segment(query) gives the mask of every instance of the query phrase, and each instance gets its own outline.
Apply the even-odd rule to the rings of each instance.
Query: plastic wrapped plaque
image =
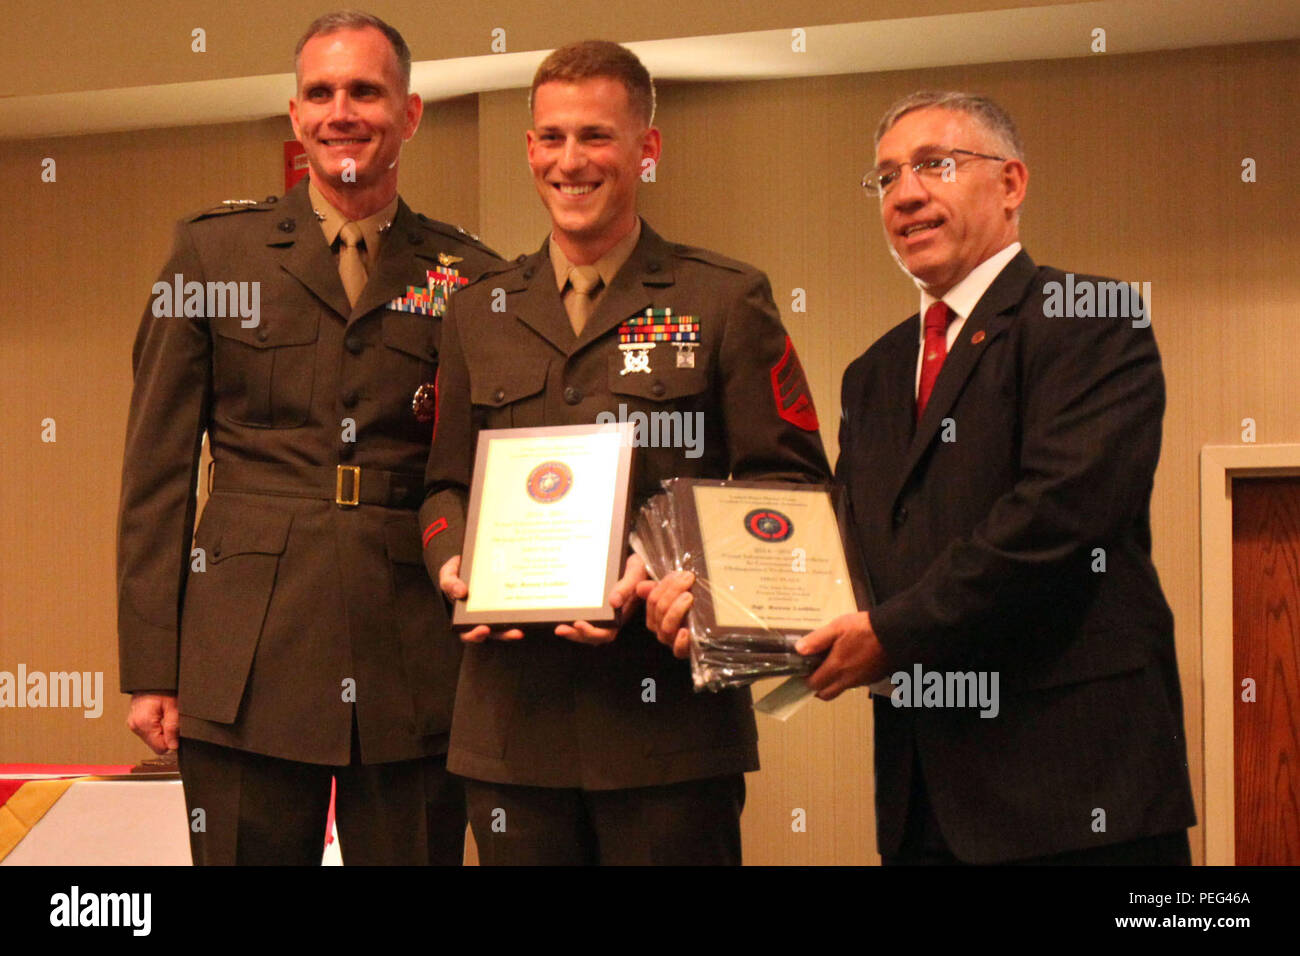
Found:
[[[716,690],[774,676],[811,674],[822,658],[800,656],[793,647],[802,636],[835,617],[870,607],[870,592],[855,545],[845,533],[840,489],[832,486],[774,482],[675,478],[663,482],[664,492],[651,498],[637,514],[631,542],[657,579],[676,569],[695,573],[694,602],[687,621],[691,636],[691,665],[694,688]]]

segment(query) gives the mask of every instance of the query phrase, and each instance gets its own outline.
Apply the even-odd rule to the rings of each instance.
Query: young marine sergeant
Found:
[[[444,328],[438,386],[438,420],[427,471],[429,497],[421,510],[426,564],[450,599],[467,594],[458,572],[477,429],[593,423],[601,416],[667,412],[703,416],[702,448],[642,447],[638,495],[656,492],[660,480],[674,476],[823,481],[828,469],[807,384],[762,272],[704,249],[668,242],[637,216],[636,199],[643,167],[660,159],[661,135],[653,126],[654,92],[650,76],[633,53],[611,42],[587,41],[560,48],[542,62],[532,86],[533,128],[527,132],[528,161],[553,228],[537,252],[457,293]],[[686,663],[657,642],[639,614],[630,614],[619,631],[583,623],[489,635],[484,626],[467,633],[448,767],[466,778],[470,817],[482,861],[489,864],[738,864],[745,772],[758,769],[755,726],[748,689],[695,695]],[[644,570],[634,556],[610,600],[630,613]],[[692,333],[675,343],[647,343],[639,331],[669,318]],[[505,312],[491,307],[504,291]]]

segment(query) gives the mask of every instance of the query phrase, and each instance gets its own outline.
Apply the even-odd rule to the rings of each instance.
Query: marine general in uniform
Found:
[[[460,654],[440,598],[423,571],[417,517],[434,418],[432,398],[446,298],[499,259],[464,231],[413,213],[397,194],[397,159],[422,118],[421,98],[409,92],[410,53],[399,33],[374,17],[336,13],[313,22],[296,51],[298,90],[289,107],[295,132],[307,151],[311,175],[278,201],[227,203],[183,220],[138,333],[121,497],[118,575],[122,690],[133,694],[129,724],[158,752],[178,748],[196,863],[319,863],[332,776],[338,777],[337,816],[342,851],[348,863],[460,863],[465,825],[463,793],[444,765]],[[206,430],[213,460],[210,498],[194,534],[200,440]],[[246,309],[213,308],[212,290],[237,290]]]
[[[652,126],[654,86],[637,57],[615,44],[589,40],[562,48],[544,60],[534,79],[528,154],[537,189],[552,218],[552,232],[538,251],[460,291],[447,317],[438,385],[438,419],[428,470],[430,496],[421,511],[426,564],[452,599],[467,593],[458,573],[476,434],[483,428],[584,424],[643,413],[678,413],[705,424],[699,448],[641,447],[638,497],[656,492],[660,480],[674,476],[820,481],[829,471],[806,381],[761,271],[707,250],[667,241],[636,215],[636,194],[644,162],[660,158],[660,134]],[[634,556],[610,600],[629,614],[619,632],[583,623],[489,635],[483,626],[467,633],[448,766],[467,780],[471,824],[484,863],[738,863],[745,772],[758,769],[756,729],[747,688],[695,695],[687,665],[656,641],[632,606],[645,573]]]

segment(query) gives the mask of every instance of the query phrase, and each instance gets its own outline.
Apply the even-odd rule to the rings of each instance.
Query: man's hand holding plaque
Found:
[[[868,589],[854,551],[846,542],[837,516],[838,492],[828,486],[767,482],[674,479],[664,482],[665,493],[652,498],[638,514],[631,542],[657,581],[641,583],[637,591],[647,602],[647,625],[677,657],[690,657],[696,690],[742,685],[764,677],[812,674],[822,662],[822,656],[799,654],[795,644],[831,616],[855,614],[869,602]]]
[[[871,625],[869,612],[861,611],[839,616],[808,634],[796,644],[796,652],[810,656],[819,655],[825,658],[815,672],[805,681],[819,699],[829,702],[851,687],[872,684],[885,678],[890,669],[886,654]]]
[[[555,635],[577,642],[596,645],[611,642],[617,635],[621,624],[634,609],[639,600],[638,586],[647,579],[644,563],[637,554],[628,556],[623,575],[608,596],[608,602],[618,613],[616,626],[605,628],[598,627],[586,621],[576,621],[571,624],[560,624],[555,627]],[[469,588],[459,576],[461,557],[457,555],[446,562],[440,570],[439,585],[445,596],[452,602],[465,599]],[[494,630],[484,623],[461,633],[460,637],[465,642],[480,643],[488,639],[517,640],[524,638],[524,632],[518,628],[500,629]]]
[[[647,580],[638,586],[637,593],[646,603],[646,626],[656,635],[660,642],[671,648],[676,658],[685,659],[690,655],[690,630],[683,625],[694,600],[691,589],[695,582],[695,575],[691,571],[675,570],[656,580]]]

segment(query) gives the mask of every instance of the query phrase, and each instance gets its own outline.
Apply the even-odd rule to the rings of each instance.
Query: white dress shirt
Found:
[[[979,264],[941,298],[954,315],[947,328],[946,341],[947,351],[951,351],[967,319],[994,280],[1021,249],[1021,242],[1015,241]],[[930,305],[939,300],[932,296],[922,288],[920,306],[921,317],[914,388],[914,396],[918,396],[924,351],[924,316]]]

